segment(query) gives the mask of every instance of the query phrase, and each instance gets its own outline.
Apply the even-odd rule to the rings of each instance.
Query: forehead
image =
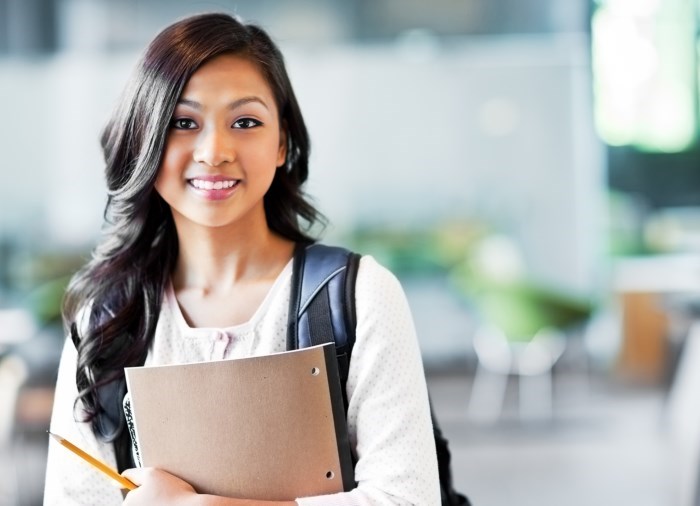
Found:
[[[274,106],[274,95],[267,80],[256,64],[244,57],[233,55],[221,55],[207,62],[194,72],[184,87],[182,97],[204,94],[218,95],[222,98],[229,99],[244,96],[256,96],[261,98],[270,105]]]

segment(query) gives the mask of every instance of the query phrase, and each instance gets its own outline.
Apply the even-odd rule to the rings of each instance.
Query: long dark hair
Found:
[[[108,193],[102,238],[94,250],[91,260],[72,279],[64,300],[64,320],[78,352],[76,379],[83,410],[79,418],[91,422],[95,434],[106,442],[123,435],[124,417],[121,406],[124,389],[124,367],[143,365],[155,330],[164,289],[173,270],[178,253],[178,242],[170,209],[154,189],[169,125],[177,100],[190,76],[204,63],[222,54],[235,54],[247,58],[257,65],[273,91],[280,115],[280,123],[286,131],[287,153],[285,163],[277,169],[271,187],[263,199],[269,229],[295,242],[313,242],[307,231],[322,217],[305,198],[301,188],[308,176],[309,140],[303,118],[286,71],[282,54],[264,30],[254,25],[245,24],[225,13],[195,15],[173,24],[159,33],[147,48],[101,137]]]

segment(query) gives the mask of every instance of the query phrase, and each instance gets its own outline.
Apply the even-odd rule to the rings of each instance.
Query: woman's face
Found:
[[[175,222],[179,230],[184,226],[198,225],[208,227],[265,225],[263,198],[270,186],[277,167],[284,163],[286,152],[286,139],[279,122],[277,106],[271,89],[257,67],[245,58],[233,55],[222,55],[201,66],[191,77],[178,100],[169,128],[163,158],[155,184],[155,189],[171,208]]]

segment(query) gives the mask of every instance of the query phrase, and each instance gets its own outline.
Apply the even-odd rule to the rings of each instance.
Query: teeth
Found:
[[[215,181],[217,182],[212,181],[196,179],[190,180],[190,184],[196,188],[206,190],[216,190],[227,189],[232,187],[236,184],[236,180]]]

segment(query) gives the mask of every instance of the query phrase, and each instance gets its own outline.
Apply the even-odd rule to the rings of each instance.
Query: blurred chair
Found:
[[[552,369],[564,350],[567,342],[562,332],[552,328],[544,328],[539,331],[528,341],[509,341],[504,332],[495,326],[484,324],[477,330],[473,343],[478,362],[468,406],[468,414],[470,419],[481,422],[495,422],[500,416],[503,409],[508,379],[513,374],[518,380],[519,394],[518,405],[520,420],[550,419],[552,415],[553,397]]]
[[[28,369],[25,362],[20,357],[13,355],[8,355],[0,358],[0,469],[8,470],[0,473],[0,496],[8,501],[7,504],[14,504],[18,498],[18,473],[12,440],[15,424],[15,408],[21,387],[28,375]]]
[[[27,377],[28,371],[25,361],[18,356],[14,355],[8,355],[0,359],[0,448],[7,449],[9,447],[14,426],[14,419],[15,409],[20,389]]]
[[[501,414],[509,376],[515,375],[519,382],[519,412],[521,420],[551,417],[553,400],[552,369],[567,347],[566,332],[587,323],[594,309],[593,301],[567,290],[548,286],[528,276],[523,255],[514,238],[499,234],[489,234],[475,242],[465,255],[464,260],[453,269],[450,277],[483,323],[474,336],[473,344],[477,360],[477,369],[468,408],[469,418],[482,421],[495,421]]]

